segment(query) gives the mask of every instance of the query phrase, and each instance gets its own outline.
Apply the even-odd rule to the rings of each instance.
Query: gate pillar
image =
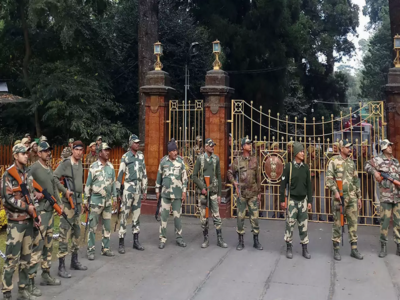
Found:
[[[159,163],[161,159],[167,152],[166,147],[168,135],[166,123],[167,117],[169,94],[174,90],[170,85],[170,78],[168,73],[160,70],[157,70],[148,72],[145,81],[146,85],[140,88],[140,92],[144,93],[146,98],[145,107],[145,144],[144,151],[147,174],[149,183],[149,187],[154,187],[155,185]]]
[[[400,158],[400,68],[393,68],[389,70],[388,79],[388,83],[386,86],[386,91],[387,105],[386,109],[388,126],[387,125],[388,137],[390,141],[394,143],[394,150],[393,154],[396,158]]]

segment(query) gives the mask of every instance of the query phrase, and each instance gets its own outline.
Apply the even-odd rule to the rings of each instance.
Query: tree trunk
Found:
[[[22,67],[23,75],[25,83],[31,95],[31,86],[29,80],[29,74],[28,72],[29,64],[31,56],[31,48],[29,38],[29,34],[28,27],[26,19],[25,10],[24,0],[20,0],[19,3],[20,12],[22,29],[24,34],[25,54]],[[40,122],[37,107],[35,107],[34,115],[35,117],[35,121],[36,133],[38,137],[41,136]]]
[[[398,0],[389,0],[389,11],[391,27],[391,34],[393,38],[396,34],[399,34],[400,36],[400,1]],[[394,52],[393,55],[395,56]]]
[[[154,60],[153,44],[158,41],[158,0],[139,0],[139,15],[138,38],[138,49],[139,71],[139,88],[145,85],[145,80],[147,73],[153,68]],[[145,97],[143,93],[139,93],[139,136],[142,143],[145,141]]]

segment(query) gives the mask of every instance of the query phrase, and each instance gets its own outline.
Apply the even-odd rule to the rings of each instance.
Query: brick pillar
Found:
[[[212,70],[207,72],[205,82],[205,86],[201,87],[201,92],[204,96],[205,102],[205,138],[210,138],[217,144],[215,147],[215,154],[219,156],[221,168],[221,174],[223,185],[223,198],[229,199],[230,193],[225,187],[226,177],[228,165],[228,125],[227,121],[230,117],[231,97],[234,92],[234,89],[229,87],[229,76],[222,70]],[[220,211],[221,217],[226,218],[230,218],[230,204],[228,200],[226,204],[221,204]]]
[[[169,74],[163,71],[149,71],[146,77],[146,85],[140,88],[140,92],[144,93],[146,98],[145,107],[145,143],[144,152],[147,172],[149,183],[149,187],[154,187],[159,163],[162,157],[167,154],[166,144],[168,136],[166,123],[167,119],[168,103],[168,97],[170,92],[174,90],[170,85],[170,79]],[[154,193],[154,190],[150,189],[148,193]]]
[[[390,141],[394,143],[394,150],[393,154],[398,160],[400,157],[400,68],[393,68],[389,70],[388,79],[388,83],[386,86],[386,93],[387,99],[386,103],[387,105],[386,110],[387,114],[387,125],[388,137]]]

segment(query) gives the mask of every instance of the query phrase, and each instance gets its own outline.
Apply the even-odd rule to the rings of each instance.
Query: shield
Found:
[[[283,158],[278,154],[274,153],[270,153],[268,154],[267,154],[264,160],[264,172],[269,181],[275,183],[279,182],[282,175],[283,174],[284,162]]]

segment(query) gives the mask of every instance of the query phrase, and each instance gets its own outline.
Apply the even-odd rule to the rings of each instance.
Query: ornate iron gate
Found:
[[[262,189],[262,199],[260,205],[260,217],[267,219],[285,218],[284,212],[279,209],[279,194],[281,177],[284,164],[291,159],[291,145],[293,141],[298,141],[304,144],[306,156],[306,162],[310,167],[313,192],[313,207],[308,219],[320,222],[328,222],[332,221],[330,192],[325,186],[326,168],[331,157],[338,153],[337,142],[342,139],[352,141],[354,145],[353,154],[353,159],[358,168],[363,201],[359,223],[366,225],[375,225],[380,213],[376,209],[376,202],[379,197],[379,192],[373,177],[364,172],[364,163],[372,156],[377,155],[380,141],[385,138],[386,126],[384,118],[384,102],[370,102],[360,106],[355,112],[350,108],[347,114],[341,113],[336,118],[332,115],[327,119],[323,118],[317,121],[314,117],[309,123],[306,118],[301,119],[297,118],[291,119],[287,116],[283,118],[278,114],[272,117],[270,109],[267,113],[263,112],[262,107],[257,108],[253,106],[253,102],[248,103],[243,100],[232,100],[232,108],[231,131],[233,140],[231,150],[232,160],[240,154],[240,139],[247,136],[254,141],[253,146],[253,151],[258,158],[261,167]],[[236,195],[231,191],[232,204],[231,208],[232,216],[236,216]],[[359,114],[357,118],[352,117]]]
[[[187,200],[182,206],[182,213],[185,215],[199,215],[198,210],[195,192],[195,186],[192,178],[193,168],[198,154],[202,153],[203,149],[204,118],[203,105],[203,100],[188,101],[186,107],[184,101],[172,100],[169,103],[169,141],[172,137],[176,140],[178,147],[178,154],[184,159],[189,179],[188,188]],[[202,141],[198,141],[200,137]]]

